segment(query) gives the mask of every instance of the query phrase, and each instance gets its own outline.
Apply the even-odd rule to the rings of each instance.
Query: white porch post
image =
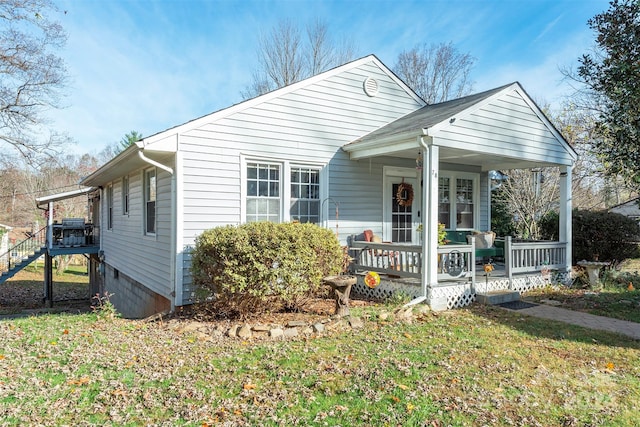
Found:
[[[562,166],[560,169],[560,198],[559,221],[559,242],[566,242],[566,272],[570,272],[572,267],[572,170],[571,166]]]
[[[423,255],[422,278],[423,296],[428,297],[430,288],[437,284],[437,255],[438,233],[438,183],[439,161],[439,147],[431,145],[427,147],[423,144],[423,160],[424,164],[422,181],[423,185],[424,214],[422,217],[424,234],[425,238],[422,249]]]
[[[48,249],[52,249],[53,237],[53,227],[52,229],[54,211],[53,202],[50,201],[48,204],[48,212],[47,225],[46,238],[46,242]]]

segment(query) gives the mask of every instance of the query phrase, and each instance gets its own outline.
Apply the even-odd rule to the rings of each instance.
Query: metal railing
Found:
[[[43,227],[24,240],[13,246],[5,253],[0,255],[0,273],[11,270],[14,267],[38,252],[46,245],[47,227]]]

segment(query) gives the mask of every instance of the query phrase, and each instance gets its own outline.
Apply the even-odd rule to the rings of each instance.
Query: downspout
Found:
[[[424,302],[427,298],[428,277],[427,268],[429,261],[428,255],[430,254],[429,246],[431,241],[431,235],[432,231],[427,224],[429,215],[427,214],[429,205],[426,193],[425,188],[429,188],[429,170],[426,153],[429,153],[429,147],[425,141],[423,136],[418,137],[418,142],[423,150],[423,158],[425,163],[423,163],[421,182],[421,200],[423,205],[422,209],[421,222],[423,232],[422,255],[422,266],[421,281],[422,295],[413,299],[404,306],[406,307],[418,304]]]

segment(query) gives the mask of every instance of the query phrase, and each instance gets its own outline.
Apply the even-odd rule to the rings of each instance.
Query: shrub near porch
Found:
[[[284,308],[296,308],[306,298],[319,291],[323,277],[339,273],[342,269],[343,253],[339,241],[331,231],[312,224],[255,222],[236,226],[228,226],[211,229],[204,232],[196,240],[192,261],[192,271],[195,284],[215,295],[217,306],[231,314],[245,316],[249,314]]]

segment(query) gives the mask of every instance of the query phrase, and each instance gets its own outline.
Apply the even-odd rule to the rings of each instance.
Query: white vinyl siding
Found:
[[[272,163],[283,164],[285,160],[290,166],[323,165],[321,175],[326,176],[328,187],[323,189],[325,196],[318,201],[322,208],[323,199],[329,196],[340,204],[341,216],[343,207],[355,215],[352,219],[356,220],[362,213],[357,207],[352,210],[349,206],[370,201],[360,201],[358,183],[349,183],[359,179],[359,170],[365,174],[366,187],[370,187],[368,162],[357,163],[350,161],[342,146],[420,107],[419,103],[407,93],[372,61],[357,67],[210,122],[180,134],[180,148],[184,160],[184,223],[183,242],[188,247],[201,232],[212,227],[245,222],[246,194],[242,188],[247,184],[242,160],[273,159]],[[334,202],[328,201],[319,215],[325,226],[335,227]],[[377,80],[380,88],[377,97],[368,97],[363,90],[363,81],[370,76]],[[295,220],[296,213],[291,211],[291,198],[282,199],[281,219]],[[282,179],[289,179],[290,170],[282,168]],[[282,182],[283,195],[292,189]],[[342,170],[334,180],[333,174],[336,169]],[[334,188],[334,182],[344,182]]]
[[[172,300],[173,284],[171,268],[173,255],[171,244],[172,186],[172,176],[164,171],[156,170],[155,235],[145,236],[145,209],[144,170],[140,169],[129,173],[129,215],[115,215],[113,232],[103,234],[101,244],[105,252],[105,262],[130,278],[143,284],[151,290]],[[122,179],[114,182],[114,212],[122,211]],[[172,155],[157,159],[162,163],[172,166]],[[106,216],[106,203],[103,208]]]
[[[572,160],[569,150],[559,144],[557,138],[545,124],[539,118],[531,107],[516,90],[490,102],[459,117],[449,126],[444,127],[434,135],[434,142],[441,147],[450,147],[459,150],[477,151],[480,147],[483,153],[542,163],[571,164]],[[496,165],[495,169],[499,169],[500,165]]]

